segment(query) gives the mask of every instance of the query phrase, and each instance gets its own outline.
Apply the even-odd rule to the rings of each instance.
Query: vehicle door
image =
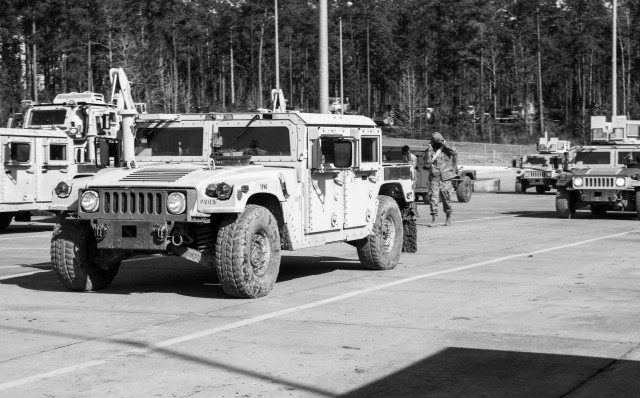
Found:
[[[38,178],[38,188],[36,194],[36,201],[41,202],[48,202],[52,200],[52,192],[55,186],[60,182],[69,178],[69,171],[73,162],[73,148],[72,141],[67,138],[48,138],[44,137],[40,139],[44,142],[37,151],[41,148],[41,153],[35,155],[43,161],[37,163],[41,165]]]
[[[317,134],[310,134],[309,147],[309,153],[311,153],[311,167],[309,175],[309,181],[305,198],[306,204],[305,233],[310,234],[339,230],[343,228],[345,211],[344,192],[345,170],[350,169],[351,164],[347,167],[342,167],[347,157],[353,158],[354,139],[348,137],[348,129],[343,136],[341,129],[327,129]],[[345,152],[349,145],[352,149],[351,154]]]
[[[381,162],[381,150],[380,135],[374,135],[373,129],[359,129],[359,139],[355,141],[356,148],[353,168],[343,170],[343,191],[345,204],[344,209],[344,229],[365,226],[374,215],[378,183],[383,177]]]
[[[21,203],[34,201],[37,182],[36,147],[36,138],[25,136],[1,136],[2,145],[3,171],[0,177],[0,203]]]

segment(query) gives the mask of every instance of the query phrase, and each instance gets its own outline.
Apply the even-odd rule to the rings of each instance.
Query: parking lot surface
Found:
[[[558,219],[554,213],[554,194],[475,193],[470,203],[454,203],[454,224],[450,227],[427,228],[429,208],[420,203],[418,253],[403,253],[398,268],[388,271],[361,270],[354,247],[341,243],[284,254],[278,281],[269,296],[252,301],[225,297],[212,270],[172,257],[138,257],[124,262],[113,284],[99,293],[69,292],[57,281],[49,263],[49,244],[54,219],[41,217],[29,223],[13,223],[0,237],[0,397],[513,397],[637,397],[640,390],[640,263],[638,254],[640,223],[634,213],[619,213],[596,218],[588,211],[579,211],[576,219]]]

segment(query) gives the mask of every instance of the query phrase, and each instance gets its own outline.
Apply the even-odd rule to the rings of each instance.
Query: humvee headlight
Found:
[[[85,191],[82,195],[80,204],[83,211],[89,213],[94,212],[98,209],[99,205],[99,197],[97,192],[93,191]]]
[[[581,187],[583,185],[584,181],[582,177],[575,177],[573,180],[573,185],[576,187]]]
[[[214,183],[210,184],[206,187],[205,194],[206,196],[214,198],[218,198],[220,200],[226,200],[230,198],[232,194],[233,190],[233,186],[223,182],[224,183],[216,184]]]
[[[55,194],[60,198],[68,198],[71,192],[71,186],[65,182],[63,181],[59,183],[58,183],[54,189]]]
[[[230,185],[226,183],[217,184],[216,191],[219,200],[225,200],[230,198],[232,194],[233,186]]]
[[[552,171],[547,171],[546,173],[546,177],[550,177],[548,178],[552,177]]]
[[[186,198],[184,194],[179,192],[173,192],[168,196],[167,201],[166,207],[168,212],[172,214],[180,214],[184,212],[186,208]]]
[[[626,184],[626,179],[623,177],[617,177],[615,181],[616,186],[619,187],[624,187]]]

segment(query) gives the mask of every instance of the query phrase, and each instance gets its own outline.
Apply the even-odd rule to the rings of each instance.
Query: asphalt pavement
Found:
[[[419,203],[419,253],[403,254],[396,270],[372,271],[361,270],[353,247],[338,243],[284,254],[278,281],[269,296],[252,301],[226,297],[211,270],[174,257],[141,256],[124,262],[111,287],[96,293],[68,292],[56,279],[48,261],[52,219],[40,218],[29,223],[15,223],[0,235],[0,397],[512,397],[637,397],[640,390],[639,262],[640,223],[634,213],[621,213],[595,218],[586,210],[570,220],[555,217],[554,194],[475,193],[469,203],[454,203],[454,225],[428,228],[428,207]]]

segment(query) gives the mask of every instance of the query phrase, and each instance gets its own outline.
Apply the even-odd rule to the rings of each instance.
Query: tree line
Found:
[[[438,130],[455,140],[506,143],[529,143],[540,135],[540,103],[545,128],[550,134],[579,143],[588,141],[589,116],[611,114],[612,82],[612,2],[596,0],[328,0],[330,96],[340,96],[340,50],[342,46],[344,93],[353,112],[373,117],[393,116],[395,123],[389,132],[416,137]],[[0,117],[3,124],[24,98],[50,102],[58,92],[93,91],[110,95],[109,68],[123,67],[132,83],[134,100],[147,103],[151,112],[238,111],[269,107],[271,89],[275,87],[275,0],[0,0]],[[278,0],[279,83],[291,108],[312,112],[318,109],[318,0]],[[617,69],[617,113],[640,119],[639,93],[640,37],[640,3],[632,0],[618,0]]]

